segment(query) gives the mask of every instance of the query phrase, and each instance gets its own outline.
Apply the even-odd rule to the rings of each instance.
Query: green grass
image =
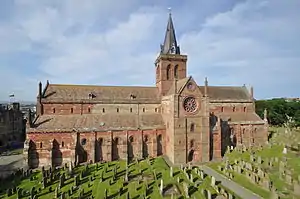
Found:
[[[261,150],[254,150],[256,157],[260,156],[263,160],[267,158],[269,159],[277,157],[280,162],[284,155],[287,159],[287,168],[292,171],[292,175],[294,179],[297,179],[300,174],[300,159],[298,155],[290,150],[288,150],[288,154],[284,154],[282,153],[284,146],[282,143],[286,143],[295,144],[300,138],[300,133],[295,131],[294,133],[295,137],[291,138],[286,134],[284,132],[284,128],[276,128],[272,127],[269,129],[278,135],[271,139],[272,147],[266,146]],[[274,186],[279,192],[284,193],[282,192],[288,193],[285,198],[289,198],[293,197],[291,192],[291,188],[279,176],[279,164],[274,161],[272,169],[265,164],[260,165],[261,168],[265,169],[268,174]],[[271,193],[267,190],[251,182],[243,174],[239,174],[232,171],[234,175],[234,179],[233,180],[251,191],[265,198],[269,198]],[[227,153],[226,156],[231,164],[237,159],[240,159],[250,163],[250,152],[246,152],[242,153],[237,151],[232,151],[231,153]],[[209,166],[218,172],[224,175],[225,174],[218,170],[218,165],[221,165],[223,163],[212,163],[207,165]]]
[[[148,198],[153,198],[157,199],[162,198],[159,192],[159,187],[161,179],[163,179],[164,187],[169,184],[175,185],[179,189],[181,194],[176,195],[177,199],[180,195],[184,195],[183,184],[183,181],[191,186],[195,186],[195,183],[191,183],[186,177],[184,173],[178,168],[173,168],[174,178],[170,177],[170,170],[163,158],[151,159],[152,165],[151,167],[146,159],[137,163],[135,162],[129,165],[130,176],[135,175],[140,175],[139,171],[143,170],[143,176],[147,176],[149,179],[143,179],[139,185],[137,179],[130,181],[129,184],[123,186],[124,178],[126,167],[126,161],[121,161],[99,164],[98,165],[98,170],[96,164],[89,165],[89,174],[81,180],[80,189],[84,189],[84,193],[91,192],[94,197],[100,199],[104,198],[104,190],[108,189],[108,196],[116,194],[114,198],[126,198],[127,192],[120,196],[118,190],[122,187],[130,193],[130,198],[137,198],[145,193],[145,186],[146,182],[152,188],[152,192],[148,196]],[[59,180],[55,181],[50,185],[44,189],[42,187],[42,171],[36,171],[30,176],[36,176],[36,179],[30,181],[30,177],[21,179],[21,177],[16,177],[7,183],[1,185],[0,189],[5,190],[3,189],[11,188],[15,186],[29,192],[33,186],[38,190],[39,190],[37,194],[39,199],[49,199],[55,198],[55,188],[58,187]],[[192,199],[194,197],[198,199],[205,198],[201,193],[201,189],[209,189],[212,194],[216,194],[216,190],[209,185],[211,180],[208,175],[191,195]],[[67,177],[65,184],[59,192],[67,192],[74,184],[74,177],[68,177],[68,169],[60,169],[55,172],[65,173]],[[120,173],[120,177],[112,184],[110,184],[112,179],[114,166],[118,165],[117,173]],[[79,175],[85,168],[85,166],[79,166],[73,169],[75,175]],[[0,193],[0,198],[17,199],[17,194],[8,197],[5,192]],[[66,198],[77,198],[80,193],[81,192],[77,190],[71,197],[67,196]],[[200,177],[192,169],[187,171],[192,173],[195,179]],[[94,181],[89,181],[90,177],[95,175],[96,177]],[[154,179],[153,174],[154,170],[157,176],[157,180]],[[100,179],[103,172],[104,181],[100,182]],[[183,180],[177,184],[177,177]],[[29,198],[31,194],[29,194],[21,198]],[[49,187],[52,187],[53,192],[49,192]],[[164,197],[165,198],[171,198],[171,195]],[[92,186],[88,186],[89,182]],[[87,182],[83,181],[87,180]]]

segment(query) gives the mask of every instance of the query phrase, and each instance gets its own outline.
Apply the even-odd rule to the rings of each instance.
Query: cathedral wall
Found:
[[[162,100],[162,116],[166,127],[165,142],[166,148],[166,154],[171,161],[173,161],[174,157],[174,118],[173,114],[174,110],[174,100],[173,96],[164,96]]]
[[[203,125],[203,120],[205,117],[205,108],[203,99],[201,93],[196,90],[190,90],[184,89],[183,91],[177,100],[175,108],[176,107],[178,115],[176,117],[174,127],[175,131],[174,136],[174,163],[181,164],[186,162],[201,162],[203,158],[206,159],[204,153],[207,154],[209,153],[208,149],[209,141],[209,133],[207,130],[208,125]],[[190,96],[194,97],[196,101],[197,105],[197,109],[191,113],[187,112],[184,108],[184,100]]]
[[[241,103],[223,102],[224,103],[216,102],[210,102],[209,104],[209,108],[210,112],[214,112],[216,114],[224,112],[226,113],[237,112],[253,112],[255,111],[253,103]]]
[[[124,113],[129,114],[127,113],[138,114],[146,114],[160,112],[160,104],[44,104],[44,114],[55,114],[59,115],[78,114],[92,114],[94,113],[99,114]]]
[[[101,161],[110,161],[120,159],[126,160],[129,157],[133,158],[154,157],[164,154],[166,149],[165,146],[165,130],[155,129],[151,130],[122,131],[94,132],[70,132],[38,133],[27,133],[27,140],[33,142],[30,145],[32,150],[25,150],[25,154],[27,154],[29,159],[34,158],[39,167],[51,165],[53,162],[58,166],[71,161],[75,162],[77,153],[77,161],[82,162],[90,161],[94,162]]]
[[[51,165],[53,153],[52,148],[53,150],[53,145],[58,146],[54,148],[56,148],[60,154],[57,155],[61,157],[61,164],[63,164],[70,161],[74,161],[75,153],[74,148],[75,150],[75,145],[76,141],[71,133],[60,133],[54,132],[56,133],[27,133],[27,140],[32,140],[33,142],[33,148],[36,152],[39,160],[39,165],[42,166],[46,166]]]
[[[232,131],[236,137],[236,144],[239,145],[244,145],[248,147],[251,146],[257,146],[265,144],[266,140],[267,142],[268,131],[267,126],[264,124],[239,124],[237,125],[230,125],[232,129]]]

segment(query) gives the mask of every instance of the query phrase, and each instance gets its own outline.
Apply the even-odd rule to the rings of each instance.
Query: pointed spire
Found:
[[[165,35],[165,39],[163,44],[161,46],[161,54],[180,54],[180,49],[178,45],[177,46],[176,34],[175,36],[175,31],[172,18],[171,10],[169,7],[169,17],[166,31]]]

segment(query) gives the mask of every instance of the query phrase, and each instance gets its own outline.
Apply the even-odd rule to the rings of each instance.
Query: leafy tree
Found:
[[[256,107],[256,111],[261,118],[263,118],[264,110],[265,109],[269,110],[268,111],[268,120],[271,125],[282,126],[287,120],[286,114],[287,115],[291,117],[295,120],[295,124],[298,128],[300,125],[300,102],[294,101],[287,101],[284,99],[272,99],[270,100],[257,100],[255,103]]]

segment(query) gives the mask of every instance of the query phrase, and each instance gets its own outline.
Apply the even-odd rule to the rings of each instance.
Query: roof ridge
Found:
[[[154,86],[128,86],[130,85],[126,86],[122,85],[123,86],[113,85],[98,85],[82,84],[48,84],[51,86],[55,86],[70,87],[120,87],[125,88],[123,87],[138,88],[158,88]]]
[[[245,88],[242,86],[220,86],[222,85],[219,86],[215,85],[211,86],[213,85],[208,85],[208,87],[212,87],[225,88]],[[204,87],[204,85],[202,86],[197,86],[200,87]]]

